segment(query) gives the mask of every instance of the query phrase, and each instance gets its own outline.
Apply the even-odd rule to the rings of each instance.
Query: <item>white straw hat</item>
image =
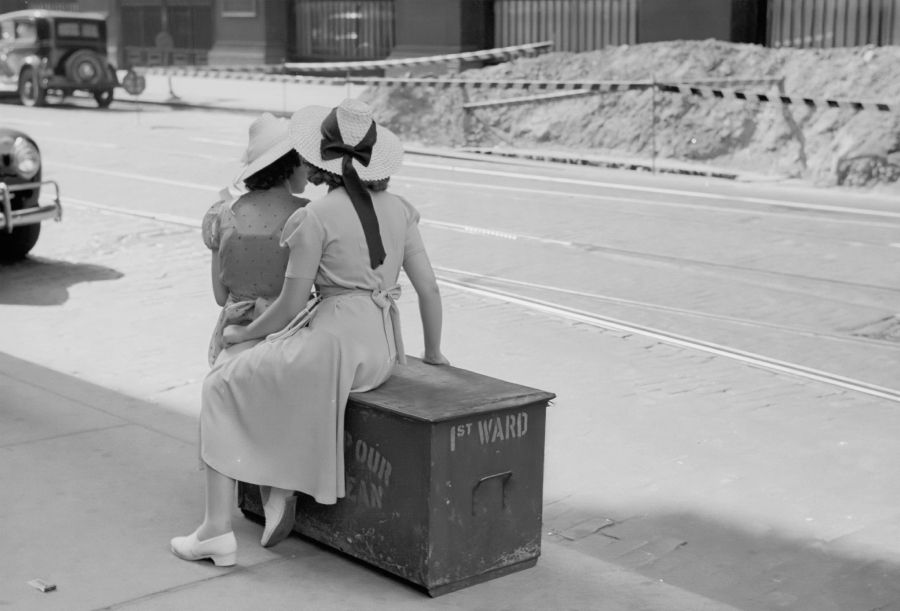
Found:
[[[264,113],[250,124],[248,146],[241,160],[245,165],[235,179],[235,184],[242,186],[243,181],[257,172],[265,168],[292,150],[289,123],[285,120],[277,118],[269,113]]]
[[[321,154],[322,124],[333,109],[322,106],[308,106],[294,113],[290,122],[290,135],[293,146],[304,160],[317,167],[338,175],[342,175],[342,158],[323,160]],[[368,167],[356,160],[352,163],[362,181],[376,181],[385,179],[396,173],[402,167],[403,157],[403,147],[398,137],[388,129],[376,124],[377,137]],[[365,137],[373,121],[371,108],[366,103],[352,99],[345,99],[337,108],[337,120],[343,142],[348,145],[355,146]]]

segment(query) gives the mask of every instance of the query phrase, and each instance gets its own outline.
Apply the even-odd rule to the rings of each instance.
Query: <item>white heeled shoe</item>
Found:
[[[295,521],[296,501],[293,491],[267,486],[260,486],[265,518],[265,528],[261,540],[261,546],[266,547],[273,546],[288,536],[293,529]]]
[[[236,564],[236,558],[237,544],[233,532],[203,541],[199,541],[195,532],[186,537],[176,537],[171,540],[171,551],[180,558],[192,561],[210,559],[218,566],[228,567]]]

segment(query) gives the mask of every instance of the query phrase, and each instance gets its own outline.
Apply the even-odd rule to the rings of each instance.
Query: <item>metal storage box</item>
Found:
[[[345,418],[346,496],[334,505],[321,505],[302,493],[297,500],[296,531],[426,588],[432,597],[534,566],[540,553],[545,422],[546,407],[554,394],[498,380],[454,367],[432,367],[410,357],[408,366],[398,366],[389,381],[374,391],[350,395]],[[240,484],[240,505],[245,514],[262,516],[258,486]]]

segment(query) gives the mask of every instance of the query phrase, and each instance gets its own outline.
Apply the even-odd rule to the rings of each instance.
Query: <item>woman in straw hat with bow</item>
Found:
[[[202,220],[202,235],[205,245],[212,250],[212,282],[216,301],[223,308],[212,336],[208,352],[209,363],[213,366],[223,349],[223,329],[229,325],[246,325],[260,315],[278,296],[283,286],[289,251],[280,244],[281,233],[290,216],[309,202],[292,194],[302,192],[306,185],[306,167],[301,165],[299,156],[291,144],[289,123],[265,112],[252,123],[249,129],[249,143],[242,159],[244,165],[231,186],[239,191],[242,184],[248,192],[238,197],[231,197],[231,188],[222,191],[223,200],[213,205]],[[249,343],[225,351],[226,355],[253,346]]]
[[[311,166],[310,181],[328,183],[329,194],[296,212],[286,224],[281,242],[291,250],[282,293],[260,317],[246,327],[230,326],[224,331],[227,345],[277,335],[215,366],[204,383],[201,418],[201,455],[207,466],[205,521],[192,535],[172,539],[172,552],[187,560],[211,559],[220,566],[234,565],[237,545],[231,527],[235,480],[259,484],[264,494],[266,526],[261,543],[269,546],[284,538],[294,528],[294,490],[313,496],[319,503],[331,504],[344,495],[343,435],[344,413],[349,393],[371,390],[389,379],[395,363],[405,363],[396,299],[400,293],[397,281],[402,266],[418,295],[425,342],[424,362],[436,365],[448,364],[440,351],[442,310],[439,290],[418,230],[419,214],[407,201],[384,190],[390,176],[401,168],[403,151],[397,136],[373,122],[370,107],[356,100],[346,100],[335,109],[313,106],[297,111],[291,121],[291,139],[304,164]],[[306,307],[314,282],[322,298],[307,327],[288,326]]]

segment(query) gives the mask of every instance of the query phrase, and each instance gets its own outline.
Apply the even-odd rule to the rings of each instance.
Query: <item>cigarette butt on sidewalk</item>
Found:
[[[48,592],[56,590],[56,584],[48,583],[40,579],[36,579],[27,582],[28,584],[42,592]]]

